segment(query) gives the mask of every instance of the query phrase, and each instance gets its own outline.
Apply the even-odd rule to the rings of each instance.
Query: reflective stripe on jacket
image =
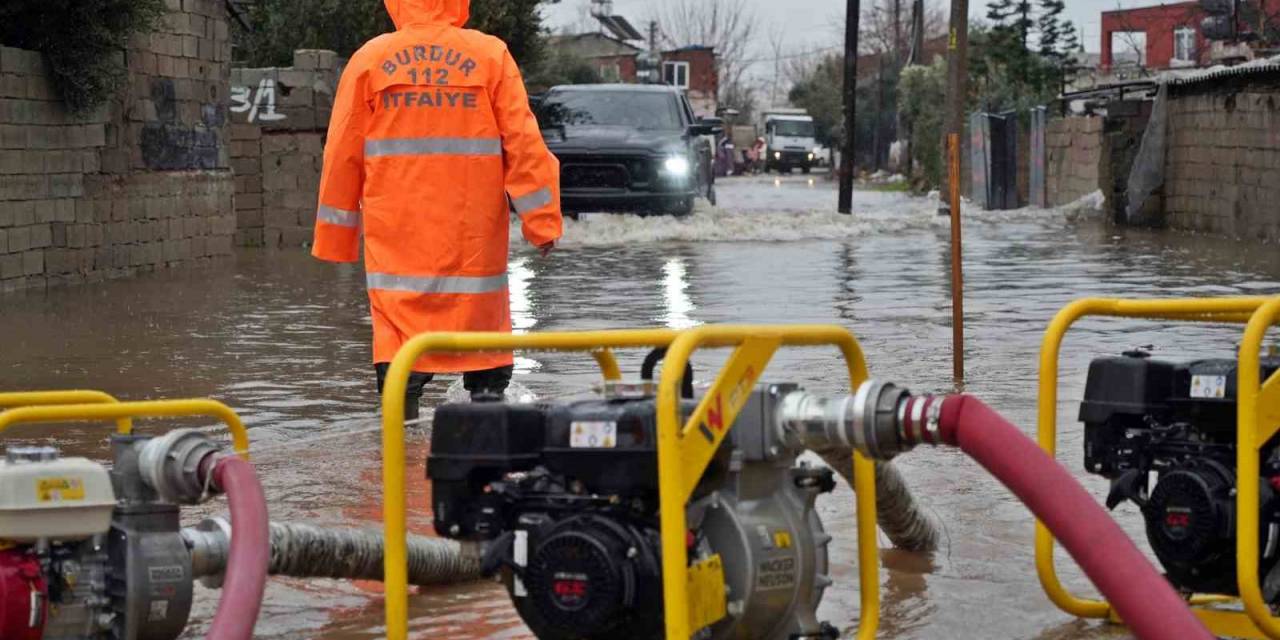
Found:
[[[562,233],[558,163],[545,145],[530,107],[521,74],[503,42],[496,38],[461,28],[469,16],[469,0],[384,0],[398,31],[373,39],[353,55],[339,84],[328,136],[317,211],[313,255],[325,261],[357,262],[362,234],[374,333],[373,361],[389,363],[406,340],[428,331],[511,331],[507,277],[510,211],[518,213],[525,240],[538,247],[556,241]],[[414,368],[430,372],[469,372],[512,364],[511,353],[427,355]]]

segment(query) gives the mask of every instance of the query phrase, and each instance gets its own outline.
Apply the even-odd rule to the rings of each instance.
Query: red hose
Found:
[[[270,536],[268,514],[264,492],[252,465],[237,457],[221,457],[214,464],[214,483],[227,495],[231,517],[232,533],[225,580],[217,610],[206,638],[210,640],[248,640],[252,638],[262,602],[268,573],[270,549]]]
[[[970,396],[951,396],[944,400],[939,425],[944,442],[957,446],[1001,481],[1050,529],[1134,633],[1143,640],[1213,640],[1213,636],[1192,613],[1186,603],[1148,561],[1116,523],[1071,474],[1014,426],[979,400]]]

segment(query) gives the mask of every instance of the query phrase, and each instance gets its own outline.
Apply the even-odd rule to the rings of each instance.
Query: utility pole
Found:
[[[841,158],[838,212],[845,214],[852,214],[852,206],[856,128],[856,103],[858,44],[860,21],[860,0],[847,0],[847,15],[844,69],[844,119],[846,131],[844,148]]]
[[[905,58],[903,49],[902,28],[901,20],[902,16],[902,0],[893,0],[893,29],[894,35],[892,65],[897,78],[896,83],[900,81]],[[900,105],[895,102],[894,115],[892,122],[892,135],[889,141],[889,151],[884,156],[887,160],[892,154],[892,146],[901,139],[903,131],[903,120]],[[883,83],[879,86],[880,102],[880,113],[883,113],[884,94],[886,89]]]
[[[915,65],[920,65],[930,63],[924,58],[925,54],[924,47],[925,37],[924,0],[914,0],[912,10],[912,35],[913,39],[910,64]]]
[[[884,169],[883,160],[889,155],[884,151],[887,144],[884,128],[884,116],[886,93],[886,86],[885,77],[888,61],[887,54],[883,53],[879,56],[879,61],[877,73],[876,102],[876,109],[873,133],[873,150],[874,156],[873,165],[876,170]]]
[[[912,65],[924,64],[924,49],[923,0],[913,0],[911,18],[911,33],[912,41],[907,64]],[[903,126],[902,135],[905,139],[905,151],[903,159],[903,172],[910,181],[914,176],[914,123],[904,122]]]
[[[902,51],[901,12],[901,6],[902,0],[893,0],[893,11],[894,55],[895,65],[902,57]]]
[[[964,131],[967,91],[968,0],[952,0],[948,45],[948,70],[947,93],[948,108],[947,125],[947,146],[952,248],[953,341],[953,373],[957,386],[963,386],[965,376],[964,357],[964,292],[960,186],[961,170],[961,143]]]

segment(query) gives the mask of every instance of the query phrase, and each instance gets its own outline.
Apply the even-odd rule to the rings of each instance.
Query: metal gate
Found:
[[[970,119],[972,182],[972,194],[976,203],[988,210],[1003,210],[1019,208],[1019,201],[1017,183],[1017,152],[1018,120],[1016,112],[1002,114],[974,113]]]
[[[1046,135],[1048,120],[1048,111],[1046,107],[1042,106],[1031,110],[1030,125],[1029,185],[1030,193],[1029,197],[1031,206],[1042,208],[1048,208],[1047,183],[1047,162]]]

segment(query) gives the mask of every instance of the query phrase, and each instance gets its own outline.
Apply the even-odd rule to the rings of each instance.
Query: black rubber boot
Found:
[[[433,380],[434,375],[429,373],[411,372],[406,389],[405,410],[404,418],[406,422],[418,419],[420,412],[420,403],[425,385]],[[390,363],[379,363],[374,366],[377,378],[377,389],[379,398],[381,398]]]
[[[463,377],[464,388],[470,393],[473,402],[488,401],[502,401],[513,375],[513,366],[507,366],[494,369],[465,373]]]

